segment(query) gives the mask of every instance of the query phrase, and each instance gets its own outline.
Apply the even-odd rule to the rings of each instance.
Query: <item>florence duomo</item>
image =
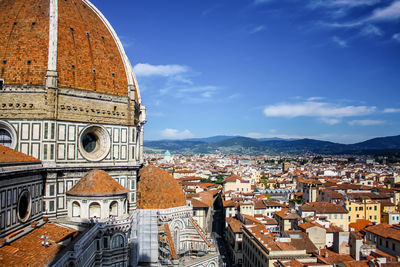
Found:
[[[254,0],[0,0],[0,266],[113,267],[168,266],[213,267],[400,267],[400,75],[400,0],[308,0],[304,1]]]
[[[193,219],[193,208],[177,181],[167,172],[152,165],[144,166],[143,151],[144,126],[146,122],[146,111],[132,66],[114,29],[101,12],[89,0],[1,0],[0,33],[0,232],[0,266],[200,266],[209,267],[218,265],[219,255],[215,243]],[[189,253],[198,257],[184,257]]]

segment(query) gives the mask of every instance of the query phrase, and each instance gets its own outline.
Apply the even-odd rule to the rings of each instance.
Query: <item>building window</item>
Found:
[[[395,243],[392,243],[392,250],[395,251]]]
[[[80,204],[76,201],[75,200],[72,204],[72,216],[75,217],[80,217],[81,215],[81,209]]]
[[[88,160],[93,161],[97,161],[101,160],[109,153],[111,146],[111,141],[110,136],[108,132],[105,128],[98,126],[90,126],[83,130],[80,136],[79,148],[82,155]]]
[[[104,237],[103,240],[103,248],[108,248],[108,237]]]
[[[89,217],[92,218],[100,218],[101,216],[101,208],[99,203],[95,202],[89,205]]]
[[[29,219],[31,211],[31,204],[32,200],[29,191],[26,190],[22,192],[21,193],[18,200],[17,210],[18,210],[17,214],[18,218],[21,222],[25,222]]]
[[[10,124],[3,121],[0,121],[0,144],[4,146],[9,147],[14,149],[16,145],[16,134],[13,127]]]
[[[374,208],[375,212],[377,210],[377,206],[375,204]]]
[[[124,247],[125,246],[124,241],[124,237],[120,234],[115,235],[112,239],[111,243],[111,247],[112,249]]]
[[[54,185],[49,185],[49,196],[54,196]]]
[[[4,146],[11,147],[12,139],[11,135],[8,131],[4,129],[0,129],[0,144]]]
[[[54,211],[54,201],[49,201],[49,211]]]
[[[48,139],[48,123],[45,123],[44,126],[44,139]]]
[[[349,211],[351,211],[351,207],[349,207]]]
[[[109,211],[110,216],[112,216],[117,217],[118,215],[118,202],[116,201],[114,201],[110,204]]]

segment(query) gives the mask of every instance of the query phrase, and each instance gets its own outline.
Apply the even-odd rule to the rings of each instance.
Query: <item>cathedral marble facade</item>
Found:
[[[193,210],[184,197],[182,190],[167,173],[163,173],[151,166],[143,167],[143,128],[146,121],[145,108],[142,104],[138,85],[131,66],[123,47],[111,25],[96,7],[87,0],[4,0],[0,4],[4,13],[0,20],[0,239],[0,257],[7,260],[2,264],[23,265],[28,260],[50,266],[166,266],[170,265],[191,266],[217,266],[218,254],[215,246],[191,218]],[[157,187],[147,188],[149,181],[158,182]],[[179,199],[169,198],[169,192],[177,193]],[[198,257],[187,257],[187,252]],[[26,257],[34,253],[33,258]]]

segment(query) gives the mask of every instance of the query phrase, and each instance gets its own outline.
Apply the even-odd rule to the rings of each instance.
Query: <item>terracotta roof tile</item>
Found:
[[[368,220],[364,219],[357,219],[356,222],[350,223],[349,226],[350,227],[354,229],[355,231],[359,231],[363,229],[369,225],[372,225],[372,222]]]
[[[192,198],[191,201],[193,207],[196,208],[208,208],[209,206],[205,203],[195,198]]]
[[[179,259],[179,257],[176,252],[172,237],[168,223],[164,223],[164,228],[167,234],[168,242],[170,249],[172,259]]]
[[[242,183],[249,183],[249,181],[243,179],[239,176],[235,174],[233,174],[231,175],[227,177],[226,177],[224,181],[227,182],[236,182],[236,180],[238,180]]]
[[[319,227],[325,229],[322,225],[316,222],[310,221],[297,225],[302,229],[305,230],[312,227]]]
[[[232,230],[233,232],[237,233],[241,233],[241,228],[244,224],[240,221],[232,217],[228,217],[227,219],[226,217],[226,220],[228,224]]]
[[[31,162],[35,162],[39,163],[41,161],[40,160],[33,157],[20,152],[5,146],[1,145],[0,146],[0,164],[3,163],[10,163]]]
[[[301,206],[301,209],[304,211],[314,211],[314,212],[322,214],[327,213],[348,213],[347,209],[343,206],[338,204],[326,202],[309,202],[311,203],[307,203]]]
[[[137,207],[140,209],[164,209],[182,206],[186,206],[186,198],[182,189],[177,181],[167,172],[161,169],[151,165],[142,168],[139,172],[139,176],[137,192]]]
[[[78,231],[51,223],[46,223],[46,224],[23,236],[10,244],[0,248],[0,266],[8,267],[11,266],[45,266],[51,262],[61,250],[63,246],[56,243],[68,237],[77,235]],[[49,236],[49,242],[50,244],[47,248],[41,245],[41,235],[45,235]]]
[[[109,174],[102,170],[91,170],[74,185],[67,193],[68,195],[89,196],[105,196],[114,195],[125,194],[130,191],[118,183],[115,179],[110,176]]]
[[[395,228],[391,225],[385,224],[378,224],[376,225],[370,226],[366,228],[365,227],[365,231],[370,232],[376,235],[386,238],[394,239],[395,240],[400,241],[400,229]]]

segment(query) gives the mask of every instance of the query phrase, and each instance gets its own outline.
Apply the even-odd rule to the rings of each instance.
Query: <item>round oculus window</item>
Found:
[[[0,144],[4,146],[9,147],[14,149],[16,145],[16,134],[12,126],[9,124],[3,121],[0,121]]]
[[[80,140],[79,145],[81,154],[88,160],[93,161],[98,161],[103,159],[109,153],[111,145],[110,136],[106,129],[100,126],[89,126],[83,130],[80,136]]]
[[[10,147],[12,142],[12,139],[11,135],[8,131],[4,129],[0,129],[0,144],[4,146]]]
[[[31,211],[31,196],[29,192],[30,191],[24,190],[20,195],[18,201],[17,210],[17,214],[18,218],[21,222],[25,222],[29,219]]]

